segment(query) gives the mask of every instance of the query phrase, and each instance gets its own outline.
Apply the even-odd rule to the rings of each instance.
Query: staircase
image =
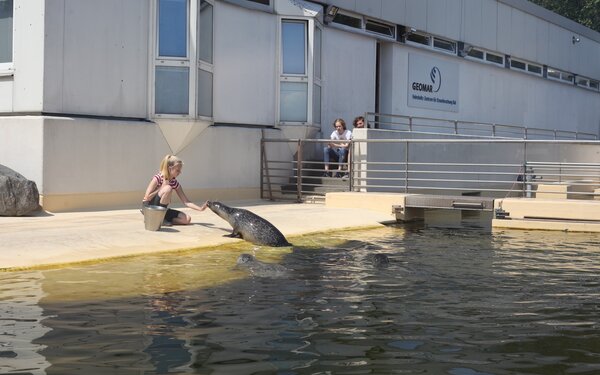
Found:
[[[318,201],[324,201],[326,193],[335,192],[345,192],[350,191],[350,180],[348,177],[344,178],[334,177],[327,177],[323,176],[324,172],[322,161],[310,160],[302,163],[300,193],[298,183],[298,169],[295,168],[293,174],[289,179],[289,183],[281,185],[281,193],[289,197],[300,195],[300,200],[309,202]]]

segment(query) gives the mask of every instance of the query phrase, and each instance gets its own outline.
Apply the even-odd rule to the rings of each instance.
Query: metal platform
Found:
[[[446,209],[461,210],[490,211],[494,211],[494,198],[474,196],[460,196],[438,195],[407,195],[405,199],[405,208],[412,208]]]

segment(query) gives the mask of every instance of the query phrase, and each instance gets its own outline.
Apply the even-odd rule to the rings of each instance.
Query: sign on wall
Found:
[[[458,112],[458,96],[459,68],[458,64],[438,59],[423,55],[410,53],[409,58],[408,81],[408,106],[422,108]]]

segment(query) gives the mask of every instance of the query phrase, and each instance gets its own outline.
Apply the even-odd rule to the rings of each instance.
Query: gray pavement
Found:
[[[0,217],[0,270],[7,270],[44,267],[119,257],[200,248],[208,248],[224,244],[243,241],[223,236],[232,232],[229,224],[208,209],[203,212],[179,208],[192,216],[192,225],[165,227],[155,232],[145,230],[143,217],[139,209],[64,213],[41,213],[35,216],[21,217]],[[252,201],[223,202],[231,206],[248,209],[271,222],[293,243],[293,237],[318,232],[355,228],[376,227],[395,219],[392,215],[363,208],[334,208],[321,204],[272,203],[268,201],[256,200]]]

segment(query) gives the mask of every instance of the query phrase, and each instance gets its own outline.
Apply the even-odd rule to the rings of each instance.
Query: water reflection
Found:
[[[37,312],[35,336],[17,333],[21,341],[12,346],[47,360],[36,365],[37,373],[60,374],[105,373],[115,374],[214,373],[238,374],[259,373],[312,374],[317,373],[441,373],[461,375],[530,373],[549,374],[572,372],[590,374],[600,372],[600,326],[597,320],[599,308],[600,235],[515,231],[490,232],[472,228],[402,227],[365,231],[343,232],[297,240],[293,251],[244,246],[183,254],[149,257],[39,273],[3,274],[3,291],[10,290],[2,299],[14,305],[22,298]],[[286,278],[254,277],[233,265],[241,252],[253,253],[264,262],[279,262],[290,271]],[[388,267],[376,267],[371,260],[374,253],[386,253],[391,261]],[[29,284],[19,284],[26,277]]]
[[[50,330],[43,322],[44,317],[42,308],[38,305],[43,296],[41,285],[44,278],[42,272],[32,272],[4,274],[0,273],[0,374],[21,373],[44,374],[46,368],[51,365],[39,352],[46,346],[33,343],[35,339],[42,337]]]

